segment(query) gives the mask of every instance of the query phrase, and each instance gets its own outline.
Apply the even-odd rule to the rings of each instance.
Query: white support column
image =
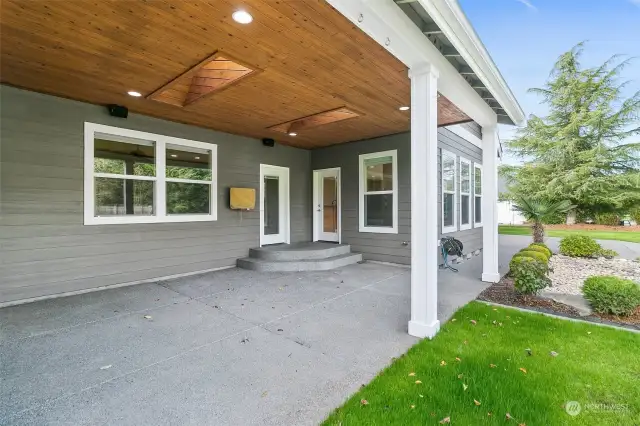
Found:
[[[412,336],[433,338],[438,331],[440,326],[437,316],[438,241],[437,178],[437,92],[438,72],[431,64],[422,64],[417,67],[412,67],[409,72],[411,80],[411,319],[408,325],[408,331]]]
[[[483,150],[482,159],[482,212],[483,234],[483,266],[482,281],[495,283],[500,280],[500,276],[498,268],[498,251],[499,247],[498,234],[498,161],[497,151],[498,147],[497,128],[495,125],[482,128],[482,146]]]

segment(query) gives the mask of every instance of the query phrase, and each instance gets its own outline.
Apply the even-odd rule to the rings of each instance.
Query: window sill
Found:
[[[366,227],[360,226],[359,228],[359,232],[362,233],[370,233],[391,234],[397,234],[398,232],[397,227]]]
[[[216,221],[217,219],[215,215],[176,215],[174,216],[159,217],[151,216],[125,217],[121,216],[115,217],[93,217],[85,218],[84,225],[115,225],[138,224],[161,223],[174,223],[195,222]]]
[[[469,230],[472,229],[472,225],[470,223],[466,225],[461,225],[460,228],[461,231],[465,230]]]
[[[453,226],[454,227],[443,227],[441,233],[444,234],[450,233],[458,231],[457,227]]]
[[[474,223],[474,228],[481,228],[483,226],[482,222],[478,223]]]

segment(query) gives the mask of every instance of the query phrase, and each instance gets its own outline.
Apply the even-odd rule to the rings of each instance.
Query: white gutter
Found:
[[[525,120],[524,113],[485,47],[460,7],[457,0],[417,0],[442,31],[444,36],[448,39],[488,89],[516,125],[523,125]]]

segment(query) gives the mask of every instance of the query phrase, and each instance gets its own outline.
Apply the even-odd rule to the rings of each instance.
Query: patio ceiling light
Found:
[[[399,110],[402,111],[406,111],[410,109],[410,107],[408,106],[403,106],[399,107]]]
[[[252,15],[247,12],[243,10],[239,10],[234,12],[233,11],[232,17],[235,21],[241,24],[247,24],[251,23],[253,19]]]
[[[143,95],[139,92],[135,91],[128,91],[127,94],[133,97],[140,97]]]
[[[293,132],[291,132],[287,134],[289,134],[289,136],[297,136],[297,133]]]

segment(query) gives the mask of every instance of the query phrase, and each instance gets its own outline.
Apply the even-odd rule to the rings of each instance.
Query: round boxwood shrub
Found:
[[[573,257],[595,257],[601,250],[601,246],[591,237],[580,235],[571,235],[563,238],[560,243],[560,252],[561,254]]]
[[[549,247],[543,243],[533,243],[528,247],[539,247],[543,248],[547,251],[548,257],[550,257],[554,254],[553,253]]]
[[[631,315],[640,304],[640,285],[633,281],[612,276],[593,276],[585,279],[582,291],[584,296],[588,300],[595,311],[601,313],[610,313],[615,315],[626,316]]]
[[[549,259],[548,258],[546,254],[536,251],[525,249],[523,249],[514,256],[529,257],[537,260],[546,264],[547,264]]]
[[[551,257],[550,250],[547,249],[543,247],[530,245],[532,246],[527,247],[526,250],[527,251],[535,251],[539,252],[543,254],[547,257],[547,260]]]
[[[546,262],[541,261],[530,257],[518,256],[514,256],[510,263],[510,271],[514,279],[514,286],[518,292],[525,294],[535,294],[540,290],[550,285],[550,280],[547,276],[548,268]]]

